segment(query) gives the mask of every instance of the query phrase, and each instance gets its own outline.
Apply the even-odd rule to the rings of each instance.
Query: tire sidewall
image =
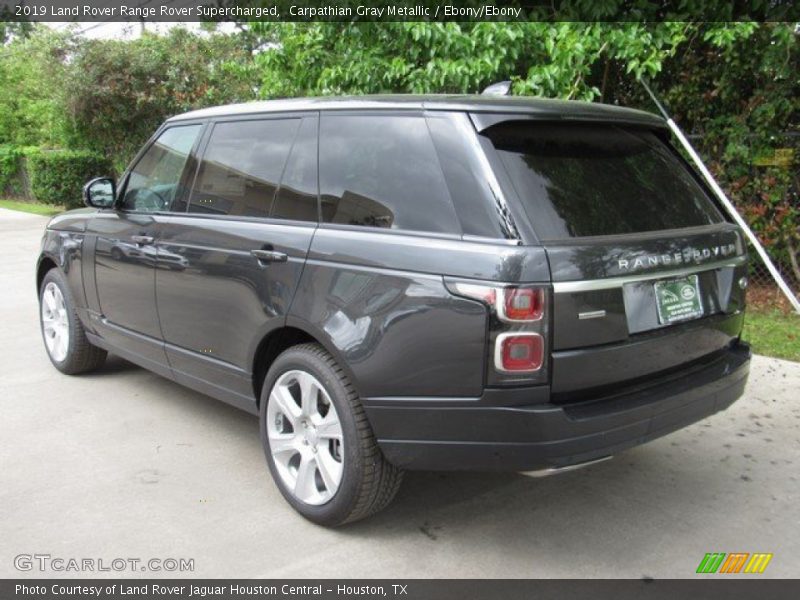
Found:
[[[40,329],[42,340],[45,345],[45,352],[51,362],[59,371],[66,372],[70,372],[71,362],[75,356],[76,332],[76,316],[72,299],[65,278],[59,270],[54,268],[49,271],[45,276],[42,282],[39,297],[39,315]],[[66,356],[63,361],[58,361],[54,359],[47,348],[44,329],[44,325],[42,321],[42,308],[43,296],[46,288],[49,283],[54,283],[59,289],[63,297],[67,315],[69,337]]]
[[[260,432],[262,444],[271,474],[282,495],[301,515],[314,522],[323,525],[335,525],[344,520],[350,513],[357,499],[364,471],[358,431],[345,386],[341,379],[329,365],[308,347],[287,350],[273,363],[265,378],[260,401]],[[338,489],[333,498],[323,505],[311,505],[299,500],[287,488],[276,468],[270,449],[266,422],[269,397],[273,386],[280,376],[290,370],[299,370],[306,371],[313,375],[324,387],[334,405],[342,427],[344,460],[343,475]]]

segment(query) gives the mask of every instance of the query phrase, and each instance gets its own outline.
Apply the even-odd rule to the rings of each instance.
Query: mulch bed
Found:
[[[747,299],[748,309],[760,312],[768,312],[773,310],[777,310],[785,314],[793,313],[793,309],[787,298],[783,294],[777,285],[772,286],[754,285],[751,284],[747,289]]]

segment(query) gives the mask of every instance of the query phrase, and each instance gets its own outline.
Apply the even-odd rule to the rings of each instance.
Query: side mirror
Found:
[[[113,179],[105,177],[98,177],[88,182],[83,189],[83,196],[84,202],[87,206],[97,208],[111,208],[114,204],[116,196],[116,187]]]

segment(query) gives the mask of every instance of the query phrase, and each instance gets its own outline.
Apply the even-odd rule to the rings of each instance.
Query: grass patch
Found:
[[[0,200],[0,208],[20,211],[45,216],[53,216],[62,212],[65,210],[63,206],[55,206],[41,203],[1,199]]]
[[[777,311],[763,312],[748,310],[745,319],[745,325],[742,337],[746,341],[750,343],[755,353],[767,356],[800,362],[800,315],[794,314],[787,314]]]

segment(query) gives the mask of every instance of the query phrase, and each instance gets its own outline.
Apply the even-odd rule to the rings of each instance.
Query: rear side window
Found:
[[[300,125],[300,118],[248,121],[224,122],[215,125],[202,160],[190,202],[189,212],[252,217],[267,217],[297,132]]]
[[[372,227],[431,232],[460,233],[455,213],[424,117],[413,115],[330,115],[322,114],[320,129],[320,183],[322,218],[324,222]]]
[[[281,183],[270,212],[270,217],[275,218],[318,222],[317,152],[317,117],[304,119],[297,135],[281,179]]]
[[[720,222],[722,217],[705,192],[673,151],[652,132],[615,126],[540,124],[525,122],[504,122],[483,132],[493,143],[539,238],[545,240],[634,233],[700,226]]]

